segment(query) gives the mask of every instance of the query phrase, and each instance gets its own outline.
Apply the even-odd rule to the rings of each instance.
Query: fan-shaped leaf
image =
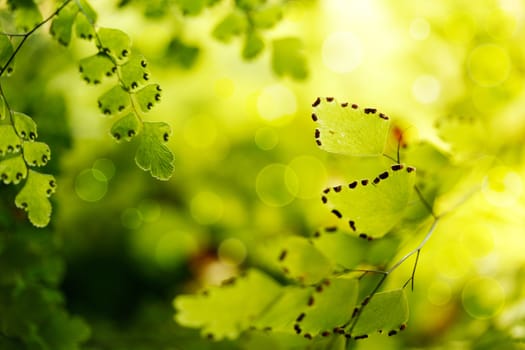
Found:
[[[415,169],[401,164],[397,164],[372,179],[362,179],[353,181],[346,185],[340,185],[325,189],[321,199],[330,209],[334,215],[348,225],[351,231],[363,238],[378,238],[383,236],[399,222],[406,207],[413,189],[415,178]]]
[[[205,7],[205,6],[209,6],[214,4],[217,0],[176,0],[177,3],[180,9],[184,15],[189,15],[191,16],[199,14]]]
[[[97,14],[96,12],[90,5],[86,0],[75,0],[75,2],[79,8],[81,14],[83,14],[88,21],[88,22],[93,24],[96,22],[97,18]]]
[[[280,286],[267,276],[256,270],[249,270],[244,277],[240,277],[221,287],[212,287],[203,293],[194,295],[180,295],[174,301],[174,305],[177,311],[175,318],[178,323],[187,327],[202,328],[202,334],[219,340],[225,338],[233,339],[238,337],[241,332],[249,328],[255,318],[264,310],[278,297],[281,290]]]
[[[3,97],[1,95],[0,97],[0,121],[5,119],[8,114],[8,111],[7,106]]]
[[[92,40],[95,36],[95,32],[93,28],[93,26],[89,21],[87,17],[82,13],[78,13],[75,23],[75,29],[77,36],[78,37],[82,39],[88,40]]]
[[[21,141],[19,137],[16,133],[14,129],[11,125],[0,125],[0,157],[10,153],[18,152],[21,148]]]
[[[0,35],[0,67],[2,67],[6,64],[13,53],[13,48],[11,40],[5,35]],[[13,69],[13,63],[12,61],[6,69],[6,73],[8,74],[12,73]],[[2,119],[1,116],[0,119]],[[1,25],[0,28],[1,30]]]
[[[24,186],[15,199],[15,203],[17,207],[25,210],[28,214],[29,219],[32,224],[37,227],[44,227],[49,223],[52,210],[51,204],[48,198],[56,191],[56,183],[54,177],[51,175],[39,173],[32,170],[29,170],[27,179]]]
[[[303,283],[310,284],[318,282],[331,274],[333,267],[329,260],[321,253],[308,241],[302,237],[292,236],[283,241],[279,246],[282,246],[278,259],[283,270],[288,277],[299,280]]]
[[[104,114],[108,115],[123,111],[130,105],[130,96],[120,85],[116,85],[109,90],[101,96],[98,101],[98,105],[100,109]]]
[[[150,84],[136,92],[136,98],[139,105],[142,111],[147,112],[154,106],[154,104],[160,101],[162,88],[157,84]]]
[[[104,76],[110,77],[115,73],[117,69],[115,65],[107,55],[102,53],[99,53],[92,56],[82,59],[79,64],[79,70],[84,80],[88,83],[99,84],[102,80]]]
[[[263,29],[267,29],[271,28],[277,24],[282,18],[282,8],[279,4],[274,4],[258,10],[252,14],[252,20],[255,27]]]
[[[47,164],[51,157],[51,152],[49,147],[46,143],[40,142],[25,142],[23,146],[24,159],[28,165],[33,166],[43,166]]]
[[[240,8],[246,11],[249,11],[254,10],[265,4],[266,0],[236,0],[236,5]]]
[[[120,74],[121,80],[125,88],[129,90],[134,90],[141,86],[150,79],[149,75],[150,75],[149,71],[147,68],[147,61],[142,55],[134,54],[130,58],[125,64],[120,67]]]
[[[212,34],[219,41],[227,43],[234,37],[244,33],[248,25],[247,19],[244,14],[240,11],[234,11],[221,20],[215,27]]]
[[[8,0],[9,7],[14,11],[15,17],[15,24],[17,29],[23,32],[27,32],[32,29],[42,21],[42,16],[37,6],[33,0],[26,0],[22,1],[18,0]]]
[[[303,52],[303,46],[300,40],[296,38],[281,38],[273,41],[272,66],[275,73],[279,76],[283,76],[288,75],[297,80],[305,79],[308,75],[308,73],[305,56]]]
[[[138,166],[142,169],[150,172],[152,176],[160,180],[168,180],[172,175],[174,168],[173,162],[174,158],[172,153],[166,144],[171,133],[171,130],[168,124],[161,122],[147,122],[143,124],[143,134],[138,148],[136,153],[135,160]]]
[[[121,61],[127,59],[131,52],[131,41],[128,35],[122,31],[117,29],[107,28],[100,28],[98,31],[98,37],[100,41],[100,48],[106,53],[115,59]]]
[[[254,58],[263,50],[264,46],[264,42],[260,35],[255,31],[251,31],[246,34],[242,55],[244,59],[250,59]]]
[[[22,139],[27,140],[34,140],[38,137],[37,130],[37,126],[35,122],[34,122],[32,118],[23,113],[17,112],[13,112],[14,127],[17,133]]]
[[[315,132],[316,142],[320,148],[328,152],[336,153],[354,156],[380,156],[383,152],[388,134],[390,121],[388,117],[382,113],[377,112],[376,108],[367,108],[361,109],[356,104],[338,103],[336,99],[330,98],[319,98],[313,103],[314,111],[311,118],[316,122],[318,126]]]
[[[117,121],[113,125],[111,129],[111,134],[118,142],[122,140],[129,141],[134,137],[140,133],[140,121],[135,113],[129,113]]]
[[[63,8],[62,8],[51,24],[50,31],[51,35],[55,37],[60,44],[67,46],[71,40],[72,28],[76,18],[79,11],[78,6],[73,2],[71,2]]]
[[[8,183],[18,184],[22,179],[26,178],[27,174],[27,168],[21,154],[13,157],[0,161],[0,177],[4,184],[10,184]]]
[[[368,335],[374,332],[384,332],[389,335],[395,335],[399,330],[403,330],[408,320],[408,303],[404,289],[399,289],[375,294],[364,307],[360,316],[355,326],[350,325],[348,331],[354,336]]]

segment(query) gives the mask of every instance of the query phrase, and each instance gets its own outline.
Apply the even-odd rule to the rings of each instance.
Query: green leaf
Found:
[[[252,19],[253,23],[256,28],[265,29],[269,29],[273,27],[281,20],[283,16],[282,9],[281,5],[275,4],[266,7],[254,12],[252,15]]]
[[[140,121],[135,113],[129,113],[117,121],[113,125],[111,129],[111,133],[117,142],[124,140],[129,142],[133,137],[137,136],[140,132]]]
[[[17,184],[27,176],[27,168],[21,154],[13,157],[0,161],[0,177],[5,185],[10,183]]]
[[[159,102],[161,98],[161,89],[160,85],[156,84],[150,84],[141,89],[136,92],[136,98],[138,103],[140,107],[143,112],[147,112],[152,109],[155,103]]]
[[[14,153],[18,152],[21,148],[21,141],[14,129],[11,125],[0,125],[0,157],[10,153]]]
[[[415,168],[396,163],[389,169],[370,179],[360,179],[353,181],[346,185],[338,185],[324,190],[322,200],[336,217],[344,222],[352,232],[364,238],[380,238],[390,231],[401,219],[412,193],[415,179]]]
[[[318,282],[331,274],[333,267],[329,260],[312,245],[309,241],[302,237],[292,236],[284,240],[279,246],[281,247],[278,259],[282,269],[288,277],[298,280],[306,284],[310,284]]]
[[[90,24],[94,25],[97,19],[97,14],[96,12],[86,0],[75,0],[75,2],[79,8],[81,14],[85,15],[84,16],[88,21]]]
[[[52,36],[56,38],[59,43],[65,46],[69,45],[71,39],[72,29],[74,23],[78,13],[79,9],[74,2],[71,2],[63,8],[53,20],[50,27],[50,32]]]
[[[7,104],[6,104],[4,99],[1,95],[0,97],[0,121],[5,119],[9,114],[8,107],[7,109]]]
[[[173,59],[177,64],[183,68],[187,69],[191,68],[194,64],[198,56],[200,51],[199,47],[189,45],[177,38],[174,38],[170,43],[168,47],[168,51],[167,55]]]
[[[26,162],[29,166],[42,166],[46,165],[51,158],[51,152],[49,147],[46,143],[40,142],[25,142],[23,145],[23,150],[24,158]]]
[[[107,115],[115,114],[124,110],[130,105],[130,97],[129,93],[124,90],[120,85],[116,85],[99,97],[98,101],[98,106],[103,113]]]
[[[28,218],[33,225],[37,227],[44,227],[49,223],[52,210],[51,204],[48,198],[56,191],[56,183],[55,178],[51,175],[39,173],[32,170],[29,170],[25,185],[15,198],[15,203],[17,207],[25,210],[28,214]]]
[[[143,55],[133,54],[130,58],[125,64],[120,67],[120,75],[122,83],[126,89],[130,90],[134,90],[146,83],[150,78],[150,74],[147,68],[148,63]]]
[[[78,13],[75,23],[75,29],[77,37],[78,37],[85,40],[92,40],[95,36],[95,32],[93,26],[89,21],[87,17],[82,13]]]
[[[192,295],[181,295],[175,298],[174,305],[177,311],[175,318],[178,323],[186,327],[201,328],[201,333],[217,340],[225,338],[234,339],[238,337],[240,333],[248,329],[256,317],[264,310],[279,296],[281,289],[277,283],[262,273],[256,270],[248,270],[245,276],[235,279],[220,287],[212,287],[203,293]]]
[[[98,37],[100,41],[98,45],[100,49],[115,59],[121,61],[127,59],[131,52],[131,41],[128,35],[122,31],[117,29],[107,28],[100,28],[98,31]]]
[[[322,253],[332,261],[334,265],[343,267],[344,268],[356,268],[362,261],[369,245],[368,242],[350,235],[346,232],[338,229],[330,228],[318,231],[314,238],[312,240],[314,246]]]
[[[400,330],[404,329],[407,321],[409,312],[407,299],[404,289],[399,289],[375,294],[364,307],[358,320],[353,329],[351,324],[347,330],[354,336],[368,335],[372,333],[380,331],[390,335],[394,335]]]
[[[14,50],[12,44],[11,40],[5,35],[0,35],[0,67],[2,67],[6,64],[13,53]],[[7,67],[5,73],[9,74],[13,72],[13,61],[11,61],[10,65]],[[0,119],[2,119],[2,116],[0,116]],[[1,27],[0,25],[0,29],[2,29]],[[2,100],[3,102],[3,97]]]
[[[252,59],[256,57],[264,48],[264,41],[258,33],[254,31],[250,31],[246,36],[242,53],[243,58],[248,59]]]
[[[8,3],[12,11],[14,11],[15,23],[17,29],[23,32],[28,32],[41,22],[43,18],[36,4],[31,0],[8,0]]]
[[[99,84],[102,80],[104,76],[109,77],[113,75],[116,71],[116,66],[107,55],[102,53],[99,53],[92,56],[82,59],[79,63],[79,70],[84,80],[88,83]]]
[[[314,110],[312,114],[312,119],[317,123],[317,128],[315,132],[316,142],[319,147],[325,151],[335,153],[353,156],[381,156],[384,150],[390,124],[389,118],[382,113],[378,113],[375,108],[367,108],[361,109],[356,104],[338,103],[336,99],[328,97],[328,98],[317,98],[313,104]]]
[[[172,175],[174,168],[173,162],[174,158],[172,153],[166,144],[171,133],[171,129],[168,124],[161,122],[145,122],[143,125],[143,134],[138,148],[136,153],[135,160],[138,166],[145,171],[149,171],[153,177],[162,180],[168,180]]]
[[[308,74],[306,58],[303,52],[302,43],[298,38],[283,38],[281,39],[277,39],[273,41],[272,66],[275,73],[279,76],[283,76],[288,75],[297,80],[301,80],[307,78]]]
[[[199,14],[205,7],[205,6],[213,4],[216,1],[204,0],[176,0],[176,2],[184,15],[188,15],[193,16]]]
[[[34,140],[38,137],[37,130],[37,126],[33,119],[25,114],[20,112],[13,112],[14,127],[17,133],[22,139],[27,140]]]
[[[213,37],[222,42],[228,43],[234,37],[240,35],[246,31],[248,24],[246,17],[242,12],[238,11],[234,11],[229,14],[220,21],[215,27],[212,33]]]

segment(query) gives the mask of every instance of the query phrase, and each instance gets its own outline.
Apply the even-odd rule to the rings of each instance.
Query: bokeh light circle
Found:
[[[94,176],[98,176],[103,175],[100,179],[102,181],[108,181],[112,179],[115,174],[116,170],[116,167],[113,161],[109,159],[105,158],[101,158],[96,160],[93,164],[93,169],[99,171],[93,173]]]
[[[504,82],[509,76],[511,68],[511,63],[510,58],[506,50],[500,46],[495,44],[484,44],[478,46],[472,50],[468,57],[467,64],[468,73],[472,81],[481,86],[489,87],[498,85]]]
[[[267,127],[262,127],[257,130],[255,134],[255,142],[258,147],[262,150],[266,151],[271,150],[276,147],[279,142],[279,137],[277,133],[273,128]]]
[[[262,119],[270,122],[277,121],[285,121],[294,115],[297,109],[297,100],[295,94],[287,87],[281,84],[275,84],[263,88],[257,99],[257,110]]]
[[[441,83],[435,77],[428,75],[421,75],[415,79],[412,88],[412,93],[415,99],[419,102],[423,104],[429,104],[435,102],[439,98],[441,91]]]
[[[462,294],[462,303],[465,310],[471,317],[478,319],[488,319],[498,314],[498,312],[502,309],[505,299],[504,290],[500,283],[494,279],[486,277],[479,277],[471,280],[464,286]]]
[[[221,242],[218,248],[218,256],[221,261],[227,264],[240,265],[245,259],[247,255],[247,250],[245,244],[240,240],[236,238],[228,238]]]
[[[192,216],[199,224],[206,225],[213,224],[217,222],[222,218],[224,210],[224,204],[222,198],[213,192],[209,191],[201,191],[194,196],[191,201],[190,208]]]
[[[100,171],[96,169],[85,169],[77,175],[74,185],[75,189],[75,192],[79,198],[87,202],[96,202],[102,199],[106,195],[108,187],[107,179],[105,174]]]
[[[138,209],[134,208],[126,208],[121,214],[121,222],[123,226],[129,229],[135,230],[140,228],[141,227],[143,223],[143,219],[142,214]]]
[[[330,34],[324,41],[322,47],[322,59],[325,66],[335,73],[348,73],[356,69],[361,64],[363,57],[363,52],[362,45],[358,37],[353,34],[353,33],[345,31],[338,31]]]
[[[422,18],[416,18],[410,23],[409,32],[411,37],[416,40],[424,40],[429,37],[430,31],[430,25],[428,21],[426,19]]]
[[[285,165],[276,163],[267,166],[258,173],[256,180],[256,192],[262,202],[269,206],[276,207],[281,207],[286,205],[293,201],[297,192],[298,186],[297,176],[294,171]]]

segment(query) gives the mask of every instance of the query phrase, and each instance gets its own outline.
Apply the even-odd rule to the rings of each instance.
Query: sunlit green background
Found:
[[[85,349],[207,349],[266,348],[246,340],[216,343],[200,338],[199,332],[175,325],[172,301],[177,294],[194,292],[204,285],[217,284],[248,266],[258,265],[258,246],[286,234],[307,236],[330,219],[318,196],[326,185],[348,177],[359,165],[358,161],[330,155],[318,149],[314,143],[311,104],[317,96],[327,96],[380,109],[405,128],[412,139],[431,140],[456,162],[489,162],[492,166],[464,181],[435,204],[443,211],[453,208],[454,196],[477,189],[471,199],[443,220],[421,254],[413,293],[409,293],[411,312],[407,330],[397,337],[376,336],[354,344],[356,349],[511,349],[520,347],[507,338],[525,339],[525,201],[522,190],[525,173],[525,3],[520,0],[447,1],[353,0],[288,1],[284,6],[285,18],[276,28],[263,33],[268,46],[272,38],[292,36],[302,39],[309,72],[307,80],[278,77],[272,72],[269,46],[256,60],[242,61],[240,39],[226,45],[211,38],[213,27],[232,7],[231,1],[222,1],[193,18],[171,11],[160,17],[145,16],[146,2],[137,1],[118,9],[115,1],[91,0],[99,15],[98,25],[123,29],[133,40],[133,45],[149,59],[153,78],[163,87],[163,100],[149,115],[150,119],[168,121],[174,130],[169,145],[176,157],[174,175],[169,182],[158,182],[137,168],[133,161],[134,144],[115,144],[109,134],[112,120],[101,116],[95,100],[108,86],[87,86],[79,77],[76,61],[93,52],[92,47],[74,40],[71,48],[62,48],[44,32],[31,40],[17,59],[17,74],[5,88],[17,109],[31,111],[40,126],[40,138],[50,143],[54,152],[51,168],[57,170],[59,185],[55,198],[51,229],[40,233],[54,237],[64,258],[62,287],[69,312],[83,317],[93,330]],[[452,146],[440,137],[435,122],[450,117],[472,118],[474,123],[449,126],[456,142]],[[185,62],[171,47],[174,37],[199,49],[194,61]],[[392,288],[400,287],[410,275],[413,263],[406,263],[387,283]],[[400,256],[419,242],[409,241]],[[46,116],[66,114],[64,121]]]

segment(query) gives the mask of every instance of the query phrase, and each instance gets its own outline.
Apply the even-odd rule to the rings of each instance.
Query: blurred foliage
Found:
[[[100,26],[120,29],[128,35],[136,51],[148,57],[148,69],[162,88],[162,102],[154,107],[155,119],[169,122],[173,131],[166,144],[175,154],[175,174],[169,182],[157,182],[130,163],[139,141],[115,145],[109,133],[116,117],[99,118],[98,99],[116,84],[87,86],[78,73],[78,62],[94,53],[94,45],[72,38],[68,49],[58,44],[42,27],[30,37],[0,82],[11,109],[30,115],[38,126],[38,140],[48,144],[52,155],[45,169],[57,177],[50,227],[36,230],[13,202],[22,185],[0,186],[0,349],[293,349],[524,349],[525,332],[524,183],[525,94],[524,7],[521,1],[504,0],[420,2],[406,1],[238,1],[118,0],[90,1]],[[427,211],[420,202],[413,203],[393,233],[371,243],[345,233],[324,231],[337,220],[319,200],[323,188],[359,178],[366,178],[391,161],[358,160],[324,153],[316,147],[310,106],[317,96],[333,96],[342,101],[378,108],[389,115],[393,124],[386,152],[395,158],[397,143],[402,144],[401,161],[417,167],[416,182],[437,213],[448,212],[419,256],[413,291],[404,288],[410,312],[405,330],[392,337],[371,333],[367,339],[346,342],[344,337],[332,336],[313,339],[262,330],[241,332],[239,339],[218,341],[201,338],[201,331],[180,327],[174,320],[173,297],[210,289],[250,268],[269,276],[279,288],[295,288],[302,268],[315,268],[320,277],[332,268],[386,267],[419,244],[428,228]],[[38,1],[39,13],[29,0],[0,2],[0,22],[5,33],[30,29],[61,2]],[[387,278],[384,290],[400,289],[412,274],[414,256]],[[367,275],[360,280],[360,301],[377,281],[377,276]],[[218,29],[232,40],[227,45],[216,39]],[[301,255],[297,246],[309,246],[313,255]],[[85,21],[74,28],[89,36]],[[222,25],[234,13],[243,19]],[[288,250],[286,259],[279,261],[283,248]],[[67,29],[57,34],[67,42]],[[469,200],[455,207],[469,193]],[[253,291],[263,297],[265,289]],[[17,5],[15,13],[6,6]]]

